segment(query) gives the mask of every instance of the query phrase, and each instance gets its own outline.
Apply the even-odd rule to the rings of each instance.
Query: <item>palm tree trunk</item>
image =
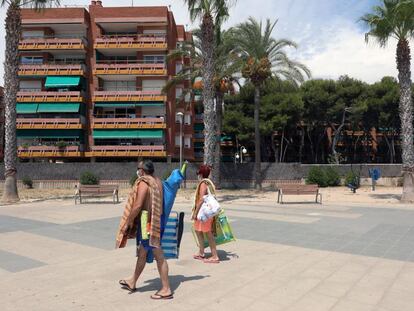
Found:
[[[254,108],[254,112],[255,134],[255,188],[260,190],[262,189],[261,176],[261,153],[260,146],[261,148],[260,139],[259,117],[260,109],[260,87],[255,85],[254,104],[255,104]]]
[[[214,23],[211,15],[206,14],[203,18],[201,28],[201,45],[203,65],[202,73],[203,77],[203,95],[204,117],[205,132],[204,145],[204,163],[212,167],[214,163],[214,152],[216,145],[216,130],[215,126],[216,120],[214,109],[214,86],[213,82],[214,76]]]
[[[403,191],[401,201],[406,202],[414,202],[414,157],[413,134],[413,112],[412,101],[410,60],[411,60],[409,43],[408,40],[400,39],[397,46],[397,65],[400,89],[400,98],[399,111],[401,122],[402,161],[402,170],[404,178],[403,187]]]
[[[215,152],[214,157],[214,164],[212,173],[212,178],[216,188],[220,188],[221,178],[221,168],[220,170],[221,162],[221,134],[222,128],[223,106],[223,95],[221,94],[217,94],[216,99],[216,135],[217,135]]]
[[[18,56],[18,48],[21,31],[21,11],[16,1],[12,1],[8,8],[5,22],[6,28],[6,51],[4,67],[5,72],[4,74],[5,92],[4,96],[5,112],[5,150],[4,154],[5,174],[5,180],[4,191],[2,201],[8,203],[19,201],[17,186],[17,149],[16,126],[16,100],[19,83],[18,76],[19,59]]]

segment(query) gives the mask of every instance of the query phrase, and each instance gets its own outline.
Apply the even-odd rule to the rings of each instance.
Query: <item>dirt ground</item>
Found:
[[[355,194],[351,192],[348,188],[342,187],[336,187],[334,188],[325,188],[319,189],[323,196],[323,203],[332,204],[340,202],[353,203],[365,203],[378,205],[385,204],[398,204],[402,191],[402,187],[379,187],[373,192],[370,187],[363,187],[357,190]],[[238,190],[221,190],[216,193],[219,200],[225,202],[276,202],[277,195],[275,191]],[[74,199],[74,189],[19,189],[19,195],[22,202],[30,202],[42,200],[63,199]],[[176,200],[178,202],[187,202],[193,200],[194,193],[194,189],[181,189],[178,194]],[[298,196],[291,195],[284,198],[284,202],[300,202],[306,200],[312,200],[312,197]],[[124,200],[127,196],[130,190],[120,189],[120,200]],[[0,195],[2,195],[2,189],[0,189]],[[102,199],[107,201],[107,198]]]

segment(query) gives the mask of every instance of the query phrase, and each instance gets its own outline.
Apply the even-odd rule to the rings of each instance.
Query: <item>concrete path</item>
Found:
[[[206,264],[192,259],[195,244],[187,221],[179,260],[169,260],[171,282],[174,292],[174,299],[170,301],[154,301],[149,298],[160,286],[155,264],[148,265],[138,283],[138,292],[131,294],[119,288],[118,280],[131,274],[135,263],[134,243],[121,250],[114,250],[114,238],[124,204],[89,203],[75,206],[72,200],[60,200],[0,207],[0,292],[1,310],[170,310],[227,310],[370,311],[414,311],[414,210],[383,206],[379,207],[349,206],[344,202],[333,205],[295,204],[275,205],[258,201],[246,203],[223,202],[238,241],[220,247],[221,264]],[[174,209],[178,211],[187,211],[187,220],[191,202],[179,202]]]

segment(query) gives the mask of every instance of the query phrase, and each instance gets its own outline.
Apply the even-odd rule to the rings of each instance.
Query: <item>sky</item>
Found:
[[[298,49],[287,49],[288,56],[305,64],[310,68],[313,78],[328,78],[335,79],[344,74],[371,83],[378,81],[384,76],[397,76],[395,61],[396,42],[391,40],[386,48],[381,48],[373,41],[366,44],[364,38],[366,27],[358,21],[361,16],[370,11],[373,6],[379,4],[381,0],[238,0],[230,10],[230,19],[225,23],[224,28],[230,27],[242,22],[251,16],[264,21],[268,18],[273,21],[277,19],[278,21],[273,34],[276,39],[285,38],[295,41],[298,45]],[[104,6],[131,6],[133,2],[135,6],[162,5],[170,5],[177,23],[188,25],[188,30],[199,25],[191,23],[183,0],[102,0]],[[90,1],[86,0],[63,0],[60,5],[89,5]],[[0,51],[5,51],[4,30],[0,36]],[[0,8],[0,18],[4,21],[6,12],[6,8]],[[0,85],[3,85],[3,65],[0,69]],[[0,64],[4,63],[4,52],[0,52]]]

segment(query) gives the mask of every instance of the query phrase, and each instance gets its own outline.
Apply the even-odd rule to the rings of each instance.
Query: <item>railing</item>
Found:
[[[81,124],[81,120],[78,118],[18,118],[16,121],[16,125],[18,129],[81,129],[83,125]]]
[[[137,59],[131,60],[112,60],[108,59],[110,60],[98,60],[97,59],[96,64],[115,65],[126,65],[124,64],[133,65],[139,64],[144,65],[163,65],[164,68],[166,66],[166,62],[164,61],[157,61],[139,60],[135,60]]]
[[[19,76],[45,75],[75,75],[80,76],[84,74],[85,70],[85,66],[80,64],[53,64],[47,63],[45,64],[32,64],[34,65],[24,64],[19,66]]]
[[[31,62],[26,60],[20,62],[20,66],[25,65],[50,65],[85,65],[85,60],[67,59],[63,59],[61,60],[45,60],[41,62],[31,61]]]
[[[162,128],[160,129],[166,128],[166,124],[164,118],[96,118],[96,116],[93,120],[93,128]]]
[[[20,146],[18,149],[18,156],[21,157],[77,157],[81,156],[80,147],[78,146],[66,146],[62,147],[54,146],[31,146],[27,147]]]
[[[94,47],[95,49],[102,48],[156,48],[167,49],[167,39],[165,35],[159,35],[139,34],[135,35],[125,34],[126,35],[121,34],[117,35],[104,35],[96,39]]]
[[[78,91],[66,91],[58,92],[40,91],[37,89],[21,89],[17,94],[17,101],[20,102],[83,102],[83,96],[82,92]]]
[[[127,61],[123,62],[115,61],[117,62],[111,61],[99,61],[95,66],[94,70],[94,74],[135,74],[162,75],[166,75],[167,72],[165,63],[148,63],[140,61],[133,61],[135,62]]]
[[[121,146],[117,146],[111,145],[113,146],[93,146],[91,147],[91,151],[164,151],[165,149],[164,145],[149,145],[151,146],[145,145],[141,145]]]
[[[66,36],[62,35],[63,36],[55,36],[33,37],[24,37],[20,39],[19,46],[19,50],[32,50],[55,49],[74,49],[79,50],[79,49],[83,50],[87,45],[87,41],[85,37],[81,36],[69,36],[71,35]]]
[[[154,90],[146,89],[139,89],[133,90],[126,88],[116,88],[115,90],[113,89],[108,90],[102,89],[94,91],[93,96],[93,101],[98,102],[113,101],[117,102],[118,101],[166,101],[166,96],[158,89],[152,89]]]
[[[86,156],[91,157],[101,156],[102,157],[130,157],[143,156],[164,157],[166,156],[165,145],[144,145],[136,146],[138,145],[130,146],[109,145],[107,146],[91,146],[91,151],[86,153]]]

